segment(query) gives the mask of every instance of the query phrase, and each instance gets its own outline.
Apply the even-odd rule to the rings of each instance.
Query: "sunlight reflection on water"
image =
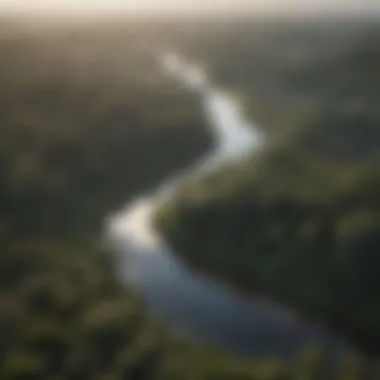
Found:
[[[328,347],[335,355],[347,345],[342,339],[331,334],[315,321],[299,321],[295,313],[287,308],[257,296],[247,299],[230,288],[207,277],[193,272],[181,263],[152,225],[152,214],[156,206],[171,197],[182,181],[188,178],[198,178],[204,174],[219,168],[225,164],[259,151],[265,142],[265,136],[261,130],[247,121],[235,100],[212,85],[202,67],[188,63],[185,59],[176,54],[169,53],[159,56],[161,67],[166,74],[181,82],[190,89],[198,92],[203,99],[204,111],[214,138],[214,148],[188,168],[163,180],[156,189],[130,202],[126,208],[111,216],[108,227],[109,235],[115,246],[116,270],[123,281],[136,286],[148,308],[153,312],[163,316],[176,327],[180,327],[197,337],[219,343],[232,350],[251,355],[276,354],[284,356],[291,356],[306,343],[314,343]]]

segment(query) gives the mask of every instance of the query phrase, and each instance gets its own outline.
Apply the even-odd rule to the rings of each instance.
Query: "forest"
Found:
[[[156,215],[156,224],[175,248],[179,256],[196,269],[229,281],[240,289],[267,295],[312,315],[317,315],[348,334],[357,347],[376,356],[380,347],[380,316],[379,301],[380,279],[380,217],[379,213],[380,167],[380,114],[377,105],[380,94],[380,51],[378,45],[380,30],[375,24],[342,24],[337,25],[279,26],[273,30],[260,25],[215,31],[210,40],[204,39],[204,46],[189,39],[190,46],[209,62],[214,76],[224,83],[240,99],[250,117],[268,136],[268,145],[241,164],[234,164],[200,180],[188,181],[171,201],[161,206]],[[240,41],[226,51],[226,41]]]
[[[229,379],[270,380],[374,380],[379,378],[379,368],[368,364],[369,359],[364,354],[345,358],[336,369],[328,368],[315,350],[307,347],[295,362],[285,363],[273,358],[254,359],[242,358],[179,335],[145,311],[138,295],[118,283],[113,272],[112,255],[101,243],[101,230],[105,216],[173,170],[185,166],[209,146],[210,138],[196,97],[180,88],[158,73],[154,58],[145,47],[165,35],[170,42],[174,27],[126,24],[36,27],[10,20],[0,24],[0,176],[1,180],[0,215],[0,378],[6,380],[123,380],[180,379],[225,380]],[[336,255],[349,270],[352,266],[346,245]],[[182,212],[176,228],[187,225],[190,214]],[[313,215],[319,228],[325,215],[321,209]],[[347,196],[347,202],[354,202],[360,192],[352,190]],[[354,185],[366,192],[374,188],[355,181]],[[375,192],[361,202],[368,207],[376,196]],[[358,315],[376,329],[378,321]],[[236,251],[236,256],[245,260],[247,250]],[[198,240],[196,229],[188,226],[194,241]],[[271,164],[274,170],[285,161],[281,160]],[[184,43],[191,37],[185,33],[180,37]],[[294,204],[285,202],[293,216]],[[370,180],[361,169],[357,174]],[[250,181],[252,192],[256,191],[254,181]],[[303,200],[312,195],[305,190]],[[336,204],[335,217],[342,205]],[[242,191],[237,180],[235,191]],[[206,219],[211,215],[208,211],[201,217]],[[226,252],[223,257],[230,261],[231,256]],[[225,207],[218,212],[232,212]],[[364,211],[364,228],[368,216]],[[252,244],[258,244],[252,235]],[[326,248],[332,249],[326,239]]]

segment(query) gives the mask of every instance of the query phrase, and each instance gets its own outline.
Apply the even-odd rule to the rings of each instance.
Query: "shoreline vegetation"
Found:
[[[116,282],[110,255],[98,246],[101,218],[127,200],[156,183],[171,170],[179,169],[206,150],[210,142],[196,98],[156,74],[152,59],[140,49],[159,36],[171,37],[174,31],[156,31],[152,25],[112,26],[101,30],[81,28],[51,33],[49,29],[29,34],[27,28],[13,35],[6,24],[0,27],[0,174],[1,178],[0,217],[0,378],[6,380],[124,380],[228,380],[296,380],[301,379],[324,380],[377,380],[380,368],[367,364],[367,359],[361,356],[344,358],[337,368],[330,369],[315,349],[306,349],[295,362],[283,363],[274,358],[252,359],[240,358],[176,335],[168,326],[164,326],[146,314],[137,295]]]

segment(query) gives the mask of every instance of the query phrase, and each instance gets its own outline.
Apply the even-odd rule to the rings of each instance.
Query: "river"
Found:
[[[318,321],[301,319],[292,311],[285,307],[260,296],[246,297],[233,290],[226,285],[211,278],[192,271],[179,261],[171,248],[152,226],[151,217],[155,206],[170,197],[180,183],[188,177],[196,178],[229,162],[239,159],[247,154],[258,154],[265,145],[266,139],[262,130],[257,126],[247,121],[235,100],[212,83],[200,66],[190,63],[180,56],[173,54],[165,54],[160,57],[159,62],[165,74],[175,79],[189,91],[196,91],[202,99],[203,107],[214,141],[213,147],[204,157],[200,157],[191,167],[185,169],[180,173],[167,178],[149,193],[145,194],[129,203],[126,207],[110,217],[108,231],[115,251],[116,269],[122,281],[138,290],[146,307],[151,313],[163,318],[167,323],[194,338],[215,344],[234,352],[249,356],[259,356],[274,355],[286,358],[293,357],[305,346],[317,346],[324,350],[328,356],[346,352],[349,348],[349,343],[343,337],[332,331]]]

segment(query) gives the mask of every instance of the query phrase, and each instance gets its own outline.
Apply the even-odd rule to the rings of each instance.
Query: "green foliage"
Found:
[[[1,178],[0,219],[1,254],[0,259],[0,378],[8,380],[21,379],[124,379],[153,378],[161,352],[165,353],[168,334],[146,317],[138,299],[114,280],[111,257],[97,247],[98,230],[105,215],[176,168],[184,165],[204,150],[208,143],[197,98],[183,91],[160,74],[155,62],[134,44],[135,36],[127,29],[112,28],[99,34],[92,30],[64,30],[33,35],[32,31],[23,28],[11,41],[5,38],[7,30],[1,28],[0,51],[0,103],[1,109],[0,174]],[[172,108],[161,106],[171,104]]]
[[[159,180],[171,170],[184,166],[207,147],[208,141],[197,99],[157,73],[152,57],[143,48],[163,30],[144,25],[81,27],[30,31],[27,26],[7,22],[0,26],[0,177],[1,181],[0,198],[0,378],[6,380],[126,380],[191,380],[295,380],[298,369],[272,359],[255,361],[239,359],[215,349],[199,345],[177,336],[152,318],[148,317],[138,298],[115,280],[110,256],[100,249],[97,236],[101,219],[110,211]],[[351,224],[346,222],[342,228],[343,234]],[[364,214],[364,225],[370,217]]]

